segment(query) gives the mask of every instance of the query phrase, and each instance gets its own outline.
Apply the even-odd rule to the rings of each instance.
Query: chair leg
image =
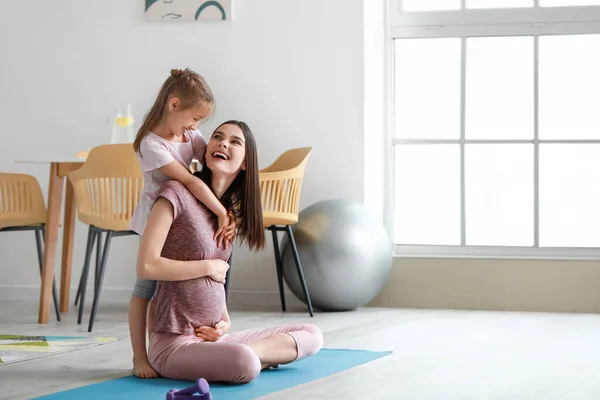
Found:
[[[291,245],[295,263],[297,268],[298,275],[300,280],[305,298],[307,302],[308,309],[311,317],[313,317],[313,309],[312,305],[307,288],[297,248],[292,230],[290,225],[286,225],[286,231]]]
[[[78,290],[75,299],[74,305],[77,306],[81,293],[81,292],[83,285],[83,269],[82,271],[78,287]]]
[[[276,265],[276,269],[278,281],[280,298],[281,306],[283,312],[285,312],[286,308],[284,288],[283,281],[283,269],[281,255],[279,247],[278,236],[277,231],[275,227],[270,227],[269,230],[271,230],[272,234],[273,245]]]
[[[231,273],[232,259],[232,251],[228,260],[229,268],[226,274],[225,290],[225,294],[226,300],[227,302],[230,282]]]
[[[94,291],[94,297],[90,319],[88,328],[88,332],[92,332],[94,322],[96,314],[98,308],[99,298],[101,293],[101,289],[106,268],[107,260],[113,233],[112,231],[108,231],[106,236],[104,244],[104,248],[102,254],[97,284]]]
[[[88,235],[86,249],[84,264],[83,268],[82,273],[80,292],[80,303],[78,313],[78,324],[81,324],[82,320],[85,300],[85,296],[88,278],[89,269],[91,256],[94,246],[94,242],[96,235],[94,229],[91,225],[88,231]]]
[[[98,275],[101,255],[100,250],[102,246],[101,245],[102,235],[101,231],[96,233],[97,238],[96,251],[96,259],[94,287],[96,285]],[[83,270],[81,275],[77,293],[76,296],[74,305],[76,306],[80,297],[83,286]]]
[[[101,254],[102,244],[102,232],[97,232],[96,234],[97,238],[96,249],[96,257],[95,272],[94,287],[96,287],[98,282],[100,267],[101,262],[101,258],[102,252]]]
[[[42,275],[43,257],[43,239],[45,228],[41,227],[40,229],[36,229],[35,232],[36,243],[40,273]],[[53,298],[55,311],[56,313],[57,321],[61,322],[61,316],[59,306],[55,277],[53,275]]]

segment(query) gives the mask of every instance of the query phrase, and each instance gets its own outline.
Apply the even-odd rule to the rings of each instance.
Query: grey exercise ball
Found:
[[[313,306],[323,311],[349,311],[364,305],[373,299],[381,290],[389,276],[392,260],[392,248],[383,224],[372,217],[363,205],[343,200],[336,199],[317,202],[299,212],[299,221],[292,228],[309,295]],[[283,275],[288,287],[297,298],[306,303],[289,240],[285,234],[282,244]]]

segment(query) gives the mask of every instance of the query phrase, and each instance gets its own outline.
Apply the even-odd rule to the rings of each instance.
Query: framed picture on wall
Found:
[[[145,19],[153,21],[179,20],[184,21],[207,21],[232,20],[232,0],[145,0]]]

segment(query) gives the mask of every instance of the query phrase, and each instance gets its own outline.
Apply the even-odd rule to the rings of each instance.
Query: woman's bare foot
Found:
[[[132,371],[135,376],[143,379],[156,378],[159,376],[156,372],[151,366],[148,361],[144,359],[142,360],[135,360],[134,358],[133,363],[134,365]]]

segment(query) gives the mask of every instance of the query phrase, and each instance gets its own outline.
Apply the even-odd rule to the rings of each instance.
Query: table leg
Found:
[[[51,163],[49,180],[48,201],[48,207],[43,258],[42,277],[40,295],[38,323],[43,324],[48,323],[51,302],[57,242],[59,229],[60,215],[60,208],[62,200],[62,194],[64,179],[58,175],[58,163]]]
[[[61,273],[60,298],[60,312],[67,313],[69,309],[69,301],[71,278],[71,273],[73,246],[74,238],[75,216],[74,189],[71,183],[67,178],[66,186],[65,211],[64,215],[63,234],[62,262]]]

